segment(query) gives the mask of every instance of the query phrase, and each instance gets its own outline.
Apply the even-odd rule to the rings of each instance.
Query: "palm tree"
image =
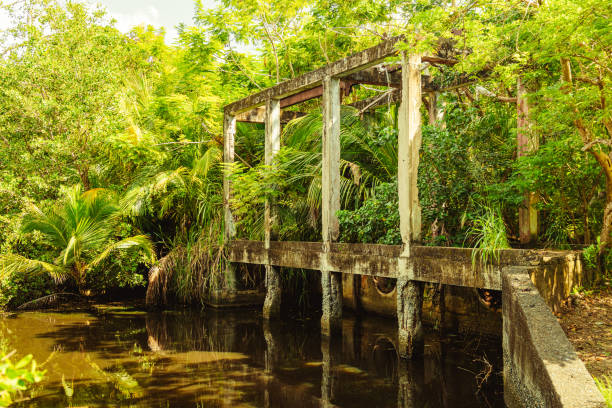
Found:
[[[117,241],[113,241],[113,232],[120,215],[120,208],[110,191],[103,189],[93,189],[82,193],[82,187],[78,185],[72,188],[61,205],[46,214],[35,205],[24,219],[22,233],[37,231],[41,232],[50,245],[58,253],[53,263],[30,259],[14,254],[0,256],[0,273],[13,272],[31,273],[45,271],[59,282],[71,279],[78,285],[79,292],[83,293],[87,273],[116,250],[129,249],[141,249],[147,258],[153,260],[154,256],[153,245],[146,235],[137,235]]]

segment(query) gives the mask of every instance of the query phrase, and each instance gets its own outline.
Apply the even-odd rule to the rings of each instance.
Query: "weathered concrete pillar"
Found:
[[[265,164],[269,166],[273,164],[274,158],[280,149],[281,117],[280,100],[268,99],[266,106],[265,131]],[[266,297],[264,302],[263,313],[265,319],[275,318],[280,315],[281,295],[280,277],[278,269],[268,263],[265,267],[266,269]],[[274,204],[266,200],[265,204],[264,225],[266,254],[269,249],[271,239],[277,239],[276,234],[276,212],[274,208]]]
[[[531,129],[529,117],[529,108],[525,86],[520,77],[517,78],[517,157],[523,156],[538,149],[539,145],[538,137]],[[527,244],[537,242],[538,228],[538,212],[535,207],[536,201],[536,197],[535,193],[531,192],[526,194],[523,206],[519,210],[519,230],[520,240],[522,244]]]
[[[400,357],[409,358],[419,350],[423,339],[421,316],[424,284],[410,279],[414,276],[414,264],[411,258],[410,248],[413,241],[419,241],[421,232],[421,210],[419,202],[417,181],[419,160],[419,153],[421,145],[421,75],[420,71],[421,57],[417,55],[411,55],[408,59],[404,53],[402,59],[402,96],[398,119],[398,185],[400,224],[400,228],[403,244],[403,250],[401,255],[398,259],[397,302],[399,349]]]
[[[323,82],[323,92],[322,103],[323,107],[322,168],[322,237],[326,258],[330,250],[331,243],[336,240],[339,234],[339,224],[336,214],[340,209],[340,80],[335,78],[326,77]],[[325,269],[321,271],[322,297],[322,308],[321,329],[323,335],[330,335],[332,331],[341,328],[342,308],[342,283],[341,274]]]
[[[321,271],[322,297],[322,306],[321,331],[323,336],[328,336],[341,329],[342,315],[342,283],[340,273],[325,271]]]
[[[423,341],[422,311],[424,284],[421,282],[410,280],[414,268],[412,260],[404,258],[400,258],[399,263],[405,272],[398,277],[396,286],[397,294],[398,337],[398,352],[401,358],[410,358],[422,353]]]
[[[400,230],[404,247],[404,256],[409,256],[409,242],[414,241],[419,241],[421,233],[421,209],[419,204],[417,178],[419,159],[419,153],[421,145],[421,89],[420,56],[411,56],[408,60],[404,54],[402,58],[402,97],[398,115],[398,186],[400,221]]]
[[[224,162],[229,164],[234,162],[234,149],[236,129],[236,120],[234,116],[227,113],[224,114],[224,125],[223,129],[224,145],[224,151],[223,156]],[[230,206],[231,194],[231,184],[227,174],[224,173],[223,180],[224,214],[224,238],[226,243],[229,243],[236,233]],[[225,275],[225,289],[235,290],[237,284],[236,271],[232,265],[228,264]]]

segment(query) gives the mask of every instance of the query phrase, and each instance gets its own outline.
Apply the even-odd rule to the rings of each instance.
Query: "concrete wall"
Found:
[[[533,266],[528,270],[532,281],[548,305],[555,313],[559,312],[562,304],[570,295],[573,289],[580,286],[586,285],[592,277],[590,273],[583,267],[580,252],[576,251],[569,251],[565,252],[544,252],[540,262],[533,262]]]
[[[445,286],[444,303],[445,314],[442,321],[438,299],[433,298],[433,286],[426,287],[422,314],[423,322],[429,326],[437,326],[442,325],[443,329],[459,332],[479,332],[494,335],[500,335],[502,326],[501,310],[493,310],[483,305],[480,300],[475,289],[455,286]],[[344,306],[352,310],[360,310],[368,314],[372,313],[384,316],[396,316],[397,310],[395,289],[389,293],[383,293],[378,290],[372,276],[348,275],[344,274],[343,279],[343,286]],[[355,292],[355,284],[359,286]]]
[[[524,251],[508,250],[501,253],[500,262],[502,268],[517,264],[528,268],[531,279],[548,306],[556,313],[575,287],[585,285],[590,278],[590,274],[583,268],[579,251]],[[445,286],[445,313],[444,321],[440,323],[440,315],[437,305],[432,304],[431,298],[426,295],[423,307],[423,321],[430,325],[436,325],[442,323],[444,328],[459,331],[479,331],[490,334],[500,334],[502,325],[501,311],[492,310],[482,305],[474,288]],[[344,274],[343,278],[344,306],[354,310],[361,308],[364,312],[390,316],[396,316],[396,291],[384,294],[377,290],[372,276]],[[426,247],[416,247],[415,252],[426,260],[429,269],[434,262],[433,258],[437,256],[441,261],[437,262],[444,275],[454,274],[469,274],[472,267],[471,249]]]
[[[504,397],[508,406],[526,408],[537,407],[594,408],[605,407],[605,403],[594,382],[576,353],[550,309],[538,292],[529,275],[537,276],[537,271],[532,271],[527,267],[508,267],[502,272],[503,312],[504,391]]]

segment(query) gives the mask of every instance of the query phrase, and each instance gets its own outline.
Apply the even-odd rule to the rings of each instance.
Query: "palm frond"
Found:
[[[109,245],[91,262],[87,266],[88,269],[94,267],[107,258],[113,251],[132,248],[138,248],[144,251],[145,257],[151,262],[155,260],[155,255],[152,241],[145,235],[139,235],[127,238]]]
[[[70,275],[70,271],[64,267],[37,260],[32,260],[16,254],[6,254],[4,255],[0,255],[0,276],[6,276],[10,274],[17,273],[31,274],[32,273],[47,273],[58,283],[66,280]]]

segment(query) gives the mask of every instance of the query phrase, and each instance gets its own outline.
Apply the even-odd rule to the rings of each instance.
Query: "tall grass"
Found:
[[[497,207],[485,205],[483,207],[484,211],[481,216],[475,218],[467,235],[475,239],[474,248],[472,252],[472,263],[475,267],[477,260],[482,265],[492,265],[499,261],[500,250],[510,248],[507,236],[505,224],[501,215],[501,210]]]
[[[599,378],[594,378],[596,384],[599,390],[602,394],[607,404],[608,408],[612,408],[612,376],[604,375]]]

